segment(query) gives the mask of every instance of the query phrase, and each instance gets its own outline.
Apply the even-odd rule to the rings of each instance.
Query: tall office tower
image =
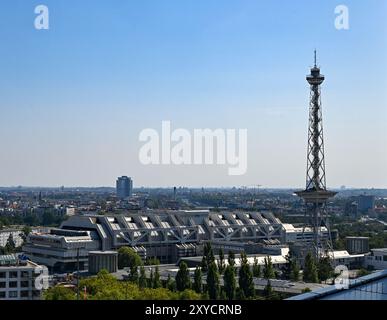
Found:
[[[317,65],[316,56],[316,50],[314,53],[314,66],[311,70],[311,74],[306,77],[306,79],[310,85],[309,121],[308,136],[307,161],[306,180],[306,189],[295,193],[304,200],[306,208],[306,213],[312,227],[314,237],[311,249],[312,253],[318,258],[325,254],[333,249],[331,240],[330,233],[326,211],[326,203],[328,199],[334,196],[337,192],[328,191],[326,187],[325,157],[324,152],[323,125],[322,118],[321,95],[320,87],[324,80],[324,76],[320,73],[320,69]],[[324,236],[323,232],[326,227],[328,230],[328,236]]]
[[[126,176],[118,177],[118,178],[116,182],[116,193],[118,198],[124,199],[129,197],[132,195],[133,183],[132,179],[131,178]]]
[[[375,205],[375,196],[371,195],[361,195],[356,198],[358,205],[358,210],[362,213],[368,213],[369,211],[374,209]]]

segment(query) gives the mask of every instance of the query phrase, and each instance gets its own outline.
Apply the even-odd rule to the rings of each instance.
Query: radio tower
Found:
[[[314,66],[311,70],[311,74],[306,77],[306,79],[310,85],[309,121],[308,134],[307,166],[306,175],[306,189],[295,193],[304,200],[306,208],[306,212],[313,230],[314,238],[310,249],[317,259],[333,250],[329,227],[327,219],[326,208],[326,203],[329,198],[333,197],[336,193],[326,189],[326,182],[324,149],[323,128],[320,85],[324,82],[325,77],[320,73],[320,69],[317,65],[316,50],[314,52]],[[323,232],[322,227],[326,227],[329,233]]]

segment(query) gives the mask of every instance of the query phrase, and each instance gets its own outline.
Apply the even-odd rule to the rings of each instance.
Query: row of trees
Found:
[[[40,226],[59,226],[61,222],[65,219],[65,216],[56,214],[58,213],[53,209],[46,209],[43,213],[39,214],[32,212],[28,213],[24,215],[18,214],[11,216],[0,216],[0,229],[12,225],[17,225]]]
[[[119,281],[105,270],[101,270],[96,277],[85,278],[80,281],[80,294],[79,298],[82,300],[197,300],[203,297],[191,290],[186,290],[182,292],[174,291],[162,287],[156,288],[140,288],[140,286],[134,282],[128,281]],[[77,300],[77,294],[75,288],[71,288],[58,285],[49,289],[44,292],[44,298],[47,300]]]
[[[188,285],[185,289],[179,281],[178,277],[174,280],[169,276],[166,281],[161,281],[158,265],[150,270],[150,274],[146,275],[146,265],[156,265],[160,262],[156,259],[147,259],[144,264],[142,259],[132,248],[126,247],[121,247],[118,252],[118,269],[129,268],[129,273],[126,281],[119,281],[105,270],[103,270],[95,277],[86,278],[80,281],[81,295],[80,299],[99,300],[139,300],[143,299],[150,300],[175,300],[180,299],[195,300],[204,298],[206,297],[195,292]],[[47,300],[72,300],[78,298],[73,288],[66,288],[62,286],[56,286],[46,291],[44,295]]]
[[[236,299],[253,299],[255,296],[254,277],[260,277],[261,273],[260,266],[256,258],[252,267],[251,267],[245,253],[242,253],[240,259],[240,267],[238,273],[235,264],[235,256],[233,252],[229,252],[226,266],[224,254],[222,250],[219,251],[219,258],[216,262],[210,243],[205,244],[201,266],[195,269],[194,275],[192,284],[187,265],[184,261],[180,263],[179,270],[176,276],[176,287],[179,291],[191,288],[197,293],[204,294],[210,299],[214,300],[219,299],[226,299],[231,300]],[[274,278],[275,272],[270,257],[265,258],[265,265],[263,271],[263,276],[267,279]],[[272,298],[275,296],[271,288],[270,280],[264,291],[265,298]],[[204,273],[206,276],[206,283],[204,286],[202,282]],[[223,287],[221,284],[221,279],[223,279]],[[237,274],[238,276],[238,287],[237,284]]]
[[[326,281],[330,278],[334,276],[334,271],[329,257],[324,257],[317,261],[310,252],[306,256],[303,271],[303,281],[313,283],[318,283],[321,281]]]
[[[205,247],[205,252],[201,266],[196,268],[192,282],[188,266],[185,262],[181,262],[174,280],[169,274],[166,280],[161,280],[158,266],[151,269],[150,274],[146,272],[146,267],[137,253],[129,247],[123,247],[119,249],[118,262],[120,269],[129,267],[128,281],[119,281],[105,271],[101,271],[98,276],[81,280],[80,286],[81,290],[81,298],[106,300],[113,299],[211,299],[251,299],[255,298],[254,276],[259,276],[261,272],[257,260],[251,268],[245,253],[241,254],[241,264],[238,274],[238,287],[237,282],[237,270],[235,266],[235,253],[229,252],[227,267],[225,261],[224,255],[221,251],[217,262],[211,248],[208,243]],[[46,299],[64,300],[76,298],[75,290],[58,286],[50,289],[45,294]],[[266,259],[266,263],[262,273],[268,278],[274,275],[273,267],[270,259]],[[267,298],[273,298],[273,293],[269,283],[264,293]],[[158,262],[153,260],[147,264]],[[223,284],[220,283],[223,278]]]

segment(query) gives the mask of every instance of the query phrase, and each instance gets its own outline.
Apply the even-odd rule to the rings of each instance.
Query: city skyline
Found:
[[[115,178],[124,174],[133,177],[134,186],[163,187],[179,186],[198,187],[224,187],[261,185],[265,188],[303,188],[305,181],[309,88],[305,80],[313,61],[313,49],[318,50],[318,64],[326,78],[322,91],[326,156],[327,186],[333,189],[345,185],[349,188],[387,188],[387,112],[386,73],[387,69],[386,2],[376,1],[372,6],[354,1],[346,1],[350,14],[350,30],[336,30],[334,24],[336,3],[332,1],[316,4],[301,1],[296,4],[284,4],[279,1],[259,3],[248,0],[236,3],[231,1],[203,3],[168,1],[162,4],[136,4],[119,1],[113,6],[86,1],[81,4],[71,1],[64,3],[46,1],[50,14],[50,30],[39,31],[33,28],[34,1],[17,1],[4,5],[8,13],[1,23],[5,25],[12,24],[13,28],[0,28],[5,47],[0,64],[4,74],[0,81],[2,95],[0,126],[4,155],[0,160],[0,186],[114,186]],[[138,160],[139,132],[145,128],[160,129],[162,120],[170,120],[173,128],[211,128],[246,128],[248,132],[248,167],[246,175],[229,177],[225,165],[193,166],[142,165]],[[312,22],[316,27],[312,30],[307,28]]]

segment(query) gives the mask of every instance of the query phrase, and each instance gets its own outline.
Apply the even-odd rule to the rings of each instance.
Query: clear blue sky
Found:
[[[73,0],[4,0],[1,7],[0,30],[0,136],[1,140],[0,185],[61,186],[87,186],[114,185],[115,176],[132,175],[136,186],[225,186],[261,184],[267,187],[303,187],[305,182],[307,118],[309,94],[305,76],[313,62],[313,50],[317,48],[319,64],[326,77],[322,92],[326,147],[327,184],[332,187],[343,185],[355,187],[387,187],[387,2],[383,0],[358,1],[208,0],[117,0],[113,1]],[[226,167],[206,166],[142,166],[138,160],[138,133],[145,128],[160,129],[162,120],[172,120],[172,128],[248,128],[248,170],[246,176],[228,177]],[[46,4],[50,11],[50,30],[34,30],[34,7],[40,4]],[[340,3],[349,7],[350,29],[338,31],[334,26],[334,9]]]

